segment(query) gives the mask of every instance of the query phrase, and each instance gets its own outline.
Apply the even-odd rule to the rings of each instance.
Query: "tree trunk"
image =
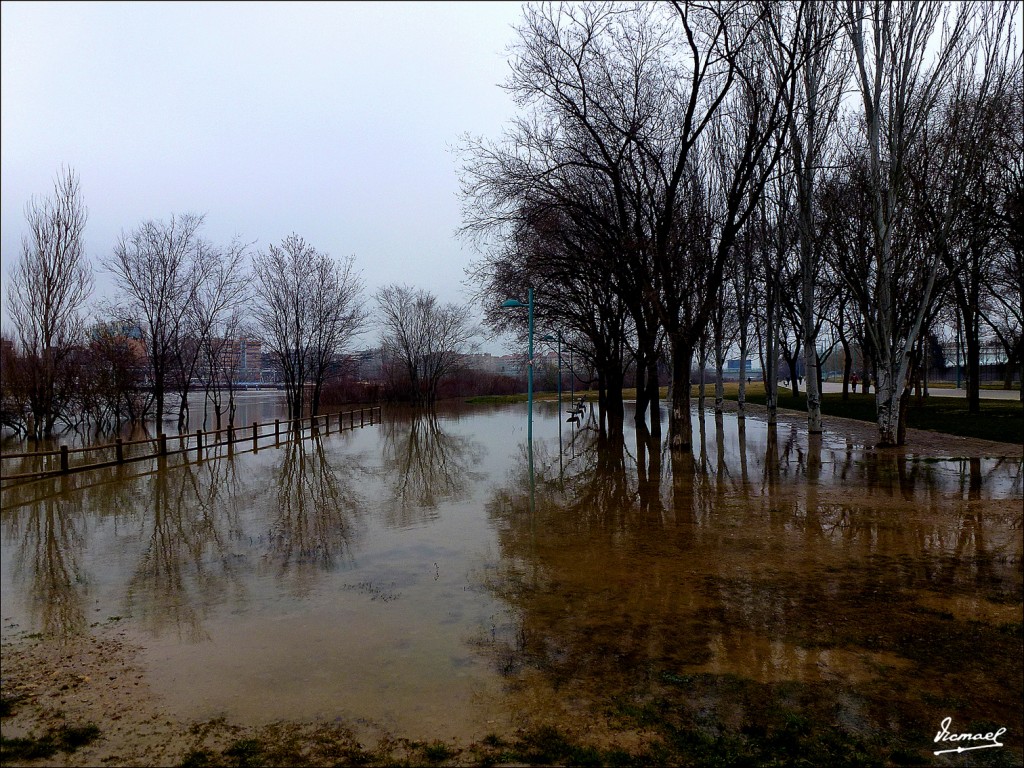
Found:
[[[635,383],[636,393],[636,398],[634,414],[634,423],[638,426],[645,423],[645,416],[649,402],[649,392],[646,379],[647,373],[647,368],[638,354],[636,361]]]
[[[967,378],[966,387],[967,391],[968,413],[980,415],[980,332],[977,311],[972,311],[965,313],[965,336],[967,360]]]
[[[164,410],[164,396],[162,375],[154,375],[154,394],[156,406],[156,413],[155,417],[157,426],[158,434],[162,429],[162,425]]]
[[[724,375],[725,353],[723,341],[720,336],[716,339],[715,348],[715,403],[714,410],[716,414],[722,414],[724,405]]]
[[[821,369],[812,334],[805,328],[804,340],[805,386],[807,405],[808,434],[820,434],[822,430],[821,405]],[[805,327],[807,323],[805,318]]]
[[[853,363],[850,346],[845,336],[840,336],[840,340],[844,354],[844,364],[842,388],[842,398],[844,401],[849,399],[849,389],[852,372]]]
[[[691,394],[691,367],[693,359],[693,345],[674,337],[671,341],[672,349],[672,405],[670,413],[670,445],[673,453],[692,453],[692,423],[690,414]]]
[[[649,370],[647,376],[648,400],[648,406],[650,410],[650,432],[652,436],[660,438],[662,431],[661,423],[660,400],[660,394],[658,362],[656,355],[649,364]]]
[[[899,436],[900,400],[902,392],[895,375],[888,365],[880,365],[876,372],[876,398],[877,422],[879,433],[879,446],[895,446],[900,444]]]
[[[742,423],[745,419],[745,402],[747,378],[746,360],[748,351],[747,346],[747,339],[745,330],[741,326],[739,352],[740,356],[739,365],[739,381],[738,394],[737,417]]]
[[[622,394],[624,383],[624,377],[621,365],[615,365],[610,367],[606,377],[606,390],[605,394],[607,415],[607,434],[609,438],[620,438],[624,433],[625,407]]]
[[[906,423],[911,393],[910,388],[905,388],[899,400],[899,418],[897,430],[897,445],[904,445],[906,440],[906,431],[907,427]]]

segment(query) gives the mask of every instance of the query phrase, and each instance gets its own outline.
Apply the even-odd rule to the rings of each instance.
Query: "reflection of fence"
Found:
[[[321,433],[330,434],[333,426],[338,432],[379,423],[381,419],[381,406],[376,406],[334,414],[324,414],[300,419],[259,423],[255,422],[248,427],[218,429],[171,436],[161,433],[155,438],[127,441],[118,438],[114,443],[78,448],[60,446],[59,450],[11,454],[0,454],[0,468],[8,461],[22,461],[19,471],[10,475],[5,469],[0,479],[4,483],[30,480],[114,466],[132,462],[194,452],[198,461],[224,446],[230,454],[236,448],[258,452],[261,440],[266,442],[273,438],[273,445],[279,445],[282,439],[293,440]],[[72,456],[81,456],[82,460],[73,463]],[[26,463],[35,467],[26,468]]]

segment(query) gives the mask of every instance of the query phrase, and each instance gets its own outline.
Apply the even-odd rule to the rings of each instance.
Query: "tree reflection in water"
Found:
[[[661,472],[659,456],[670,454],[641,429],[635,436],[636,456],[629,456],[623,441],[591,439],[569,475],[554,483],[545,468],[557,464],[550,441],[535,447],[536,495],[531,512],[526,451],[508,482],[495,492],[487,508],[498,532],[502,564],[487,580],[487,588],[509,603],[514,620],[485,645],[515,690],[545,686],[562,702],[591,701],[598,712],[637,713],[657,701],[665,728],[700,727],[736,735],[789,710],[857,738],[926,741],[944,715],[965,723],[981,718],[1013,728],[1022,726],[1019,705],[1024,685],[1020,640],[1021,562],[1019,463],[989,460],[929,462],[895,451],[869,451],[834,436],[808,438],[796,425],[769,427],[755,419],[715,418],[715,438],[708,442],[701,414],[695,414],[700,441],[694,454],[668,455],[669,470]]]
[[[18,540],[14,566],[14,577],[30,582],[28,592],[33,623],[45,634],[61,641],[86,632],[85,602],[89,580],[81,565],[84,537],[85,519],[81,502],[74,497],[64,498],[55,493],[45,495],[34,504],[14,507],[4,518],[4,537]],[[47,483],[52,488],[61,488],[61,479]]]
[[[237,613],[251,602],[252,576],[267,572],[287,584],[292,596],[307,595],[317,577],[349,557],[362,505],[353,480],[367,469],[351,455],[340,466],[331,466],[320,437],[287,443],[271,454],[270,470],[255,482],[252,467],[230,455],[194,462],[180,457],[138,474],[120,466],[4,489],[3,538],[15,554],[11,578],[26,585],[31,624],[56,640],[85,632],[89,618],[104,622],[109,616],[86,617],[85,604],[91,579],[83,564],[83,552],[98,545],[110,548],[104,571],[118,572],[113,611],[132,618],[141,629],[156,637],[170,633],[189,643],[210,639],[205,623],[215,607],[230,602]]]
[[[274,507],[268,516],[270,523],[266,536],[266,550],[263,555],[262,568],[271,568],[279,579],[288,582],[291,593],[298,597],[308,595],[319,575],[334,568],[351,557],[352,544],[357,535],[357,521],[363,505],[355,491],[353,476],[362,470],[354,457],[335,467],[326,456],[322,437],[317,435],[312,438],[291,440],[281,448],[283,454],[276,471],[271,475],[267,496],[275,499]]]
[[[390,502],[385,507],[385,524],[389,527],[401,528],[424,523],[436,518],[440,503],[460,500],[468,494],[470,484],[481,477],[472,468],[482,454],[483,447],[467,437],[455,435],[442,429],[437,413],[433,410],[392,408],[389,412],[389,418],[383,425],[382,474],[390,488]]]
[[[117,508],[129,507],[121,497],[131,487],[130,516],[139,527],[139,539],[145,543],[127,586],[125,600],[127,612],[156,637],[173,628],[179,638],[193,642],[208,639],[202,624],[209,609],[222,601],[230,589],[238,599],[244,599],[244,589],[231,544],[231,531],[238,528],[238,481],[234,460],[224,457],[157,471],[133,484],[108,486],[114,498],[111,506]]]

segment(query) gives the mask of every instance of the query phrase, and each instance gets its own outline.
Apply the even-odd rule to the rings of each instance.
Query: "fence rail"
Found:
[[[117,438],[114,443],[77,448],[62,446],[55,450],[21,453],[0,453],[0,470],[4,462],[18,460],[39,460],[39,469],[9,474],[5,471],[0,474],[0,482],[7,484],[114,466],[126,463],[192,452],[196,452],[196,459],[201,460],[218,448],[226,446],[230,452],[236,446],[244,447],[250,444],[252,452],[258,452],[261,440],[273,439],[273,445],[279,445],[282,439],[302,439],[307,431],[310,437],[323,431],[330,435],[333,423],[339,432],[378,423],[381,419],[381,406],[375,406],[332,414],[324,414],[291,420],[276,419],[272,422],[253,422],[251,426],[227,428],[168,436],[162,432],[154,438],[127,441]],[[84,454],[99,454],[78,463],[71,463],[72,455]],[[137,446],[148,446],[151,450],[139,450]]]

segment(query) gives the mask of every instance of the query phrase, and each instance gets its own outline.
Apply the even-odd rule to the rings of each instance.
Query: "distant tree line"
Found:
[[[746,359],[761,356],[770,423],[775,421],[779,360],[805,373],[809,432],[821,432],[821,361],[837,344],[847,352],[843,387],[849,387],[854,348],[864,353],[860,378],[874,384],[880,444],[902,444],[910,389],[923,373],[929,335],[959,325],[966,346],[969,407],[977,411],[981,342],[998,341],[1011,365],[1024,366],[1024,137],[1024,78],[1018,41],[1022,2],[679,0],[665,3],[584,2],[527,5],[516,31],[506,87],[520,109],[499,139],[466,137],[462,149],[463,234],[483,253],[470,272],[490,326],[522,331],[526,317],[500,308],[502,300],[534,290],[538,325],[561,331],[569,346],[598,371],[602,425],[622,430],[624,371],[635,371],[636,423],[659,434],[660,366],[670,370],[669,444],[679,452],[692,450],[690,411],[692,370],[716,369],[716,406],[721,409],[723,368],[730,351],[740,358],[740,417],[744,414]]]
[[[122,235],[99,263],[117,284],[116,298],[88,307],[94,270],[84,251],[83,234],[87,216],[76,173],[67,167],[58,174],[51,197],[31,200],[26,209],[29,233],[23,240],[21,256],[7,282],[13,333],[4,332],[0,346],[0,424],[35,438],[48,437],[67,427],[102,429],[153,418],[162,427],[166,417],[176,418],[179,432],[188,428],[191,404],[198,397],[204,413],[212,413],[217,430],[234,423],[236,383],[245,339],[256,339],[273,358],[285,391],[289,419],[320,412],[325,390],[336,393],[355,339],[373,319],[364,299],[365,287],[352,257],[339,260],[317,249],[295,233],[261,250],[237,238],[224,247],[203,237],[204,216],[190,213],[144,222]],[[429,292],[390,285],[378,291],[380,342],[387,358],[387,395],[432,406],[444,380],[456,372],[475,332],[463,307],[440,304]]]

